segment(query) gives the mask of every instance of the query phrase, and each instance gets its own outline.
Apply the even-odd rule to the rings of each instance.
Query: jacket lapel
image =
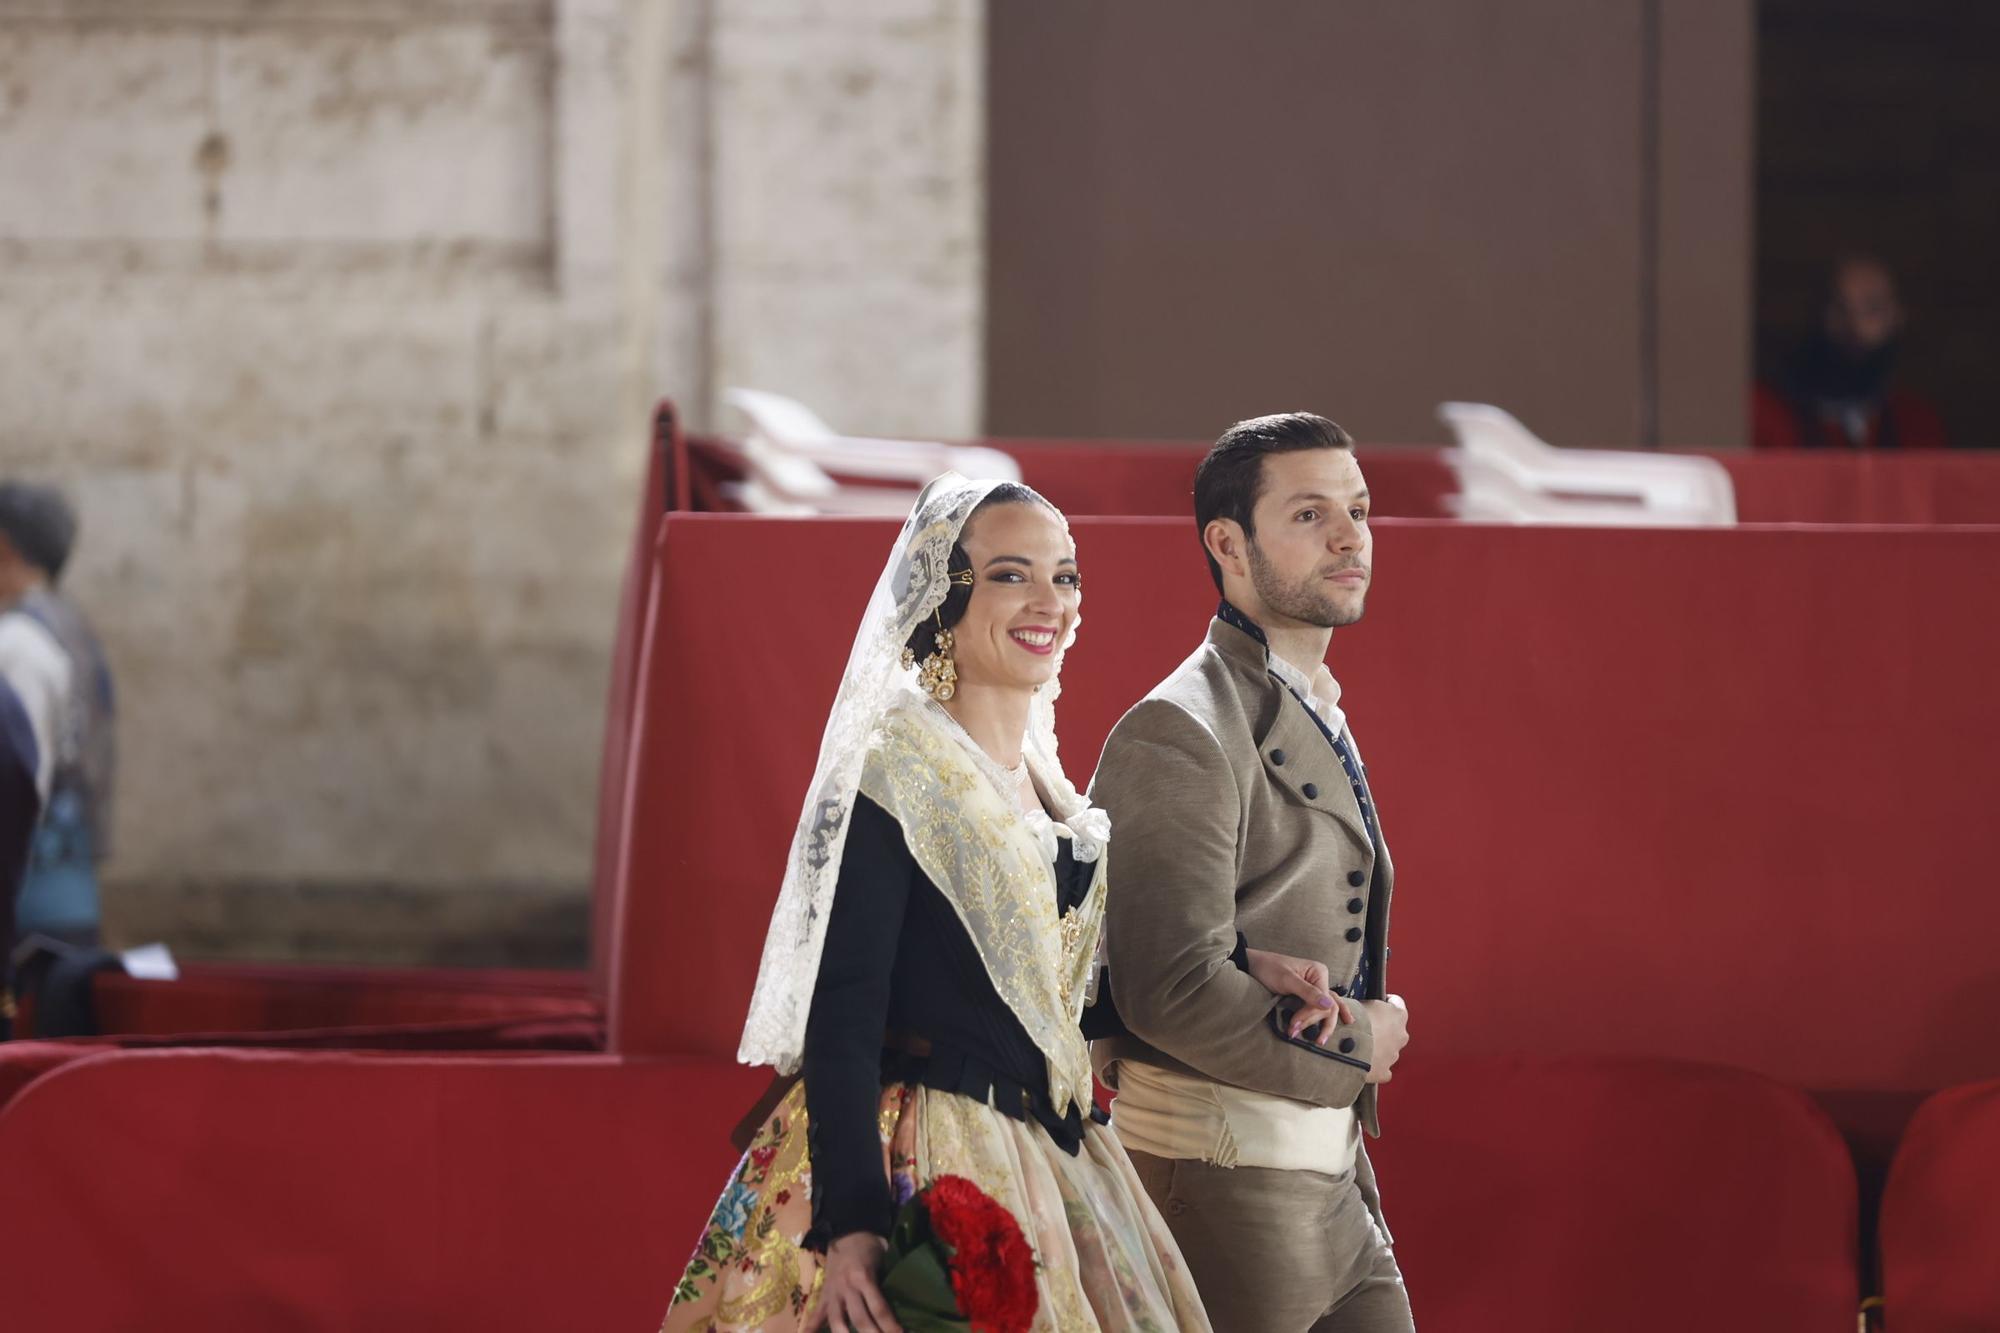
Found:
[[[1303,704],[1278,681],[1267,676],[1268,687],[1276,693],[1277,710],[1269,727],[1259,739],[1260,757],[1270,781],[1286,789],[1298,803],[1325,813],[1341,824],[1362,851],[1372,853],[1373,847],[1345,773],[1327,738]]]
[[[1267,647],[1241,630],[1218,618],[1211,620],[1207,641],[1237,670],[1271,695],[1276,706],[1272,721],[1259,738],[1260,757],[1267,775],[1275,784],[1289,791],[1297,802],[1330,815],[1345,828],[1361,850],[1372,854],[1374,849],[1344,771],[1327,738],[1304,704],[1269,671]],[[1309,784],[1314,790],[1310,797],[1304,790]]]

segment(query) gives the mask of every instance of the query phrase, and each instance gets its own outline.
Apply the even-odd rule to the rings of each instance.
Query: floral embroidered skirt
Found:
[[[884,1089],[878,1122],[894,1193],[901,1199],[943,1174],[967,1176],[1016,1216],[1037,1258],[1040,1304],[1035,1329],[1052,1333],[1104,1330],[1152,1333],[1211,1329],[1179,1251],[1112,1132],[1087,1122],[1082,1148],[1074,1158],[1057,1147],[1037,1125],[1013,1120],[970,1098],[901,1084]],[[718,1202],[673,1297],[662,1333],[769,1333],[800,1328],[818,1293],[820,1256],[798,1244],[812,1223],[803,1084],[795,1085],[762,1127]]]

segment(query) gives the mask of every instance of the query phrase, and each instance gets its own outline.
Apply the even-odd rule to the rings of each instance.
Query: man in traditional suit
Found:
[[[1112,1121],[1182,1249],[1216,1327],[1235,1333],[1345,1333],[1411,1329],[1410,1309],[1360,1134],[1378,1134],[1377,1097],[1407,1039],[1406,1008],[1385,990],[1392,867],[1361,762],[1325,661],[1333,629],[1360,619],[1373,567],[1367,492],[1347,434],[1326,418],[1297,412],[1239,422],[1223,434],[1195,473],[1195,520],[1222,603],[1202,645],[1118,723],[1107,742],[1091,795],[1111,815],[1119,850],[1105,938],[1126,1034],[1098,1041],[1092,1051],[1101,1078],[1119,1092]],[[1332,993],[1295,1012],[1231,961],[1244,945],[1322,961]]]

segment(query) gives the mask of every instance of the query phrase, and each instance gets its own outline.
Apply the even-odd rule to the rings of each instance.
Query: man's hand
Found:
[[[1330,992],[1328,969],[1322,963],[1254,949],[1245,949],[1251,976],[1273,994],[1293,996],[1302,1002],[1293,1019],[1288,1035],[1295,1039],[1305,1030],[1318,1026],[1317,1043],[1323,1046],[1329,1042],[1336,1028],[1335,1023],[1327,1020],[1337,1016],[1340,1023],[1353,1023],[1353,1013],[1346,1000]]]
[[[876,1280],[888,1245],[883,1237],[867,1232],[853,1232],[834,1241],[827,1248],[818,1303],[800,1333],[902,1333],[901,1325],[895,1320]]]
[[[1393,1067],[1408,1041],[1408,1019],[1407,1008],[1401,996],[1391,995],[1383,1000],[1362,1002],[1361,1006],[1368,1016],[1373,1036],[1372,1068],[1365,1082],[1379,1084],[1391,1081]]]

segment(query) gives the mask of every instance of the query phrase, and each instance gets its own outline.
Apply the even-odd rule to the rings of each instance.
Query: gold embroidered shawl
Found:
[[[1108,848],[1096,860],[1091,887],[1083,903],[1059,921],[1053,868],[1026,820],[981,772],[962,741],[941,729],[920,704],[901,704],[890,709],[870,742],[858,788],[895,818],[918,865],[950,902],[977,949],[998,994],[1046,1058],[1051,1102],[1059,1115],[1073,1104],[1087,1108],[1092,1096],[1090,1063],[1078,1024],[1091,979],[1104,910]],[[1055,788],[1042,772],[1035,773],[1039,786]],[[1031,766],[1042,757],[1030,752]]]

